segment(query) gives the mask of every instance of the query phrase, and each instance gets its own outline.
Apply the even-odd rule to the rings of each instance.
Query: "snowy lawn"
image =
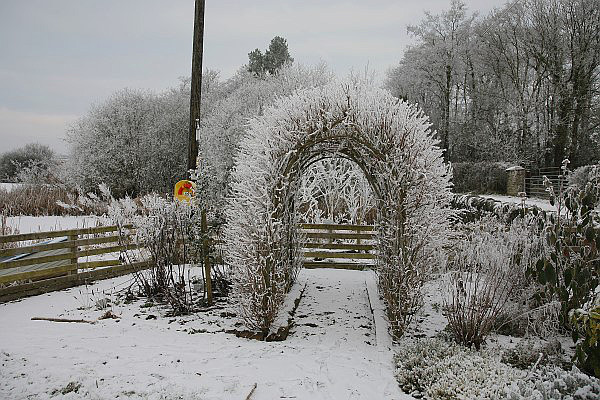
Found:
[[[246,399],[256,385],[250,399],[396,399],[411,398],[401,393],[393,375],[392,356],[390,349],[376,345],[376,328],[371,308],[381,308],[376,299],[369,300],[366,287],[374,277],[370,271],[320,270],[302,270],[298,282],[307,287],[295,315],[295,326],[285,342],[263,342],[239,338],[224,331],[236,327],[235,309],[227,302],[220,302],[210,311],[183,317],[167,317],[162,307],[147,304],[141,299],[128,304],[114,302],[117,296],[109,294],[127,287],[132,278],[127,276],[99,282],[89,287],[80,287],[0,305],[1,332],[0,337],[0,398],[13,399],[106,399],[113,398],[140,399]],[[112,312],[120,318],[100,320],[93,324],[32,321],[31,317],[55,317],[96,321],[106,310],[97,310],[93,305],[104,297],[113,298]]]
[[[7,223],[11,228],[16,229],[22,234],[26,233],[75,229],[89,228],[98,226],[99,217],[95,216],[16,216],[16,217],[7,217]]]

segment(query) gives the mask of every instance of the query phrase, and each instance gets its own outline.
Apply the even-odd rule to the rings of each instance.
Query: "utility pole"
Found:
[[[192,62],[191,90],[190,103],[190,114],[188,140],[188,169],[193,180],[197,180],[201,171],[198,171],[200,167],[197,162],[198,152],[199,126],[201,102],[202,70],[203,47],[204,25],[205,0],[195,0],[195,7]],[[205,288],[208,306],[212,304],[212,295],[211,270],[209,252],[209,243],[206,210],[202,208],[201,215],[202,247],[203,259],[205,274]]]
[[[196,169],[196,164],[198,153],[198,145],[196,135],[196,121],[200,119],[202,72],[204,24],[205,0],[195,0],[195,11],[193,41],[192,68],[191,83],[190,114],[188,140],[188,170]]]

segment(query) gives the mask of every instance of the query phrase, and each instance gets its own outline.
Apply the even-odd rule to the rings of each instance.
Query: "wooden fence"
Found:
[[[372,252],[375,248],[376,233],[373,226],[369,225],[310,224],[300,224],[300,230],[307,240],[302,245],[304,252],[304,268],[335,268],[361,270],[367,268],[374,268],[374,262],[376,255]]]
[[[131,226],[125,227],[125,235],[119,235],[117,226],[105,226],[92,228],[0,236],[0,302],[75,286],[94,280],[115,277],[149,267],[149,263],[145,261],[125,264],[121,256],[122,252],[137,248],[129,242]],[[109,259],[98,259],[90,261],[89,258],[105,258]]]
[[[120,276],[150,267],[148,260],[125,264],[122,256],[123,252],[138,248],[130,242],[131,226],[127,226],[124,234],[120,235],[116,226],[100,227],[0,236],[0,303],[23,297],[40,294],[76,286],[96,280]],[[361,270],[374,267],[376,233],[373,226],[364,225],[310,224],[301,224],[301,232],[307,240],[302,245],[305,257],[304,268],[333,268]],[[204,268],[208,270],[208,279],[210,283],[210,266],[207,262]],[[208,283],[209,296],[212,292]]]

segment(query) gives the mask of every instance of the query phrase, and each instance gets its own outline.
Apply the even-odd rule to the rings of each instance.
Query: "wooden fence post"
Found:
[[[73,265],[75,265],[74,270],[69,270],[68,275],[73,275],[73,271],[76,275],[78,272],[78,246],[74,245],[76,246],[71,247],[70,250],[72,257],[69,262]],[[68,240],[71,241],[77,241],[79,236],[78,234],[68,235]]]
[[[204,264],[205,274],[205,286],[207,295],[207,299],[208,305],[212,305],[212,293],[211,270],[209,254],[209,242],[207,220],[206,215],[206,211],[202,209],[201,214],[201,228],[203,239],[202,247]]]

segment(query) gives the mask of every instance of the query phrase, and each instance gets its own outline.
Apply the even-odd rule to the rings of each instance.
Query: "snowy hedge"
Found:
[[[471,192],[480,193],[497,193],[506,194],[507,176],[506,169],[513,164],[502,162],[457,162],[452,164],[454,192],[459,193]]]
[[[301,265],[300,238],[297,231],[295,209],[303,173],[315,162],[330,157],[341,157],[351,160],[359,166],[372,188],[377,204],[378,257],[377,262],[380,290],[386,302],[391,324],[397,334],[401,334],[420,299],[420,291],[426,271],[436,265],[447,236],[450,197],[449,172],[427,119],[418,108],[392,97],[388,92],[358,83],[334,83],[319,88],[299,91],[293,96],[281,99],[261,116],[250,121],[247,133],[241,144],[233,174],[232,193],[227,212],[228,224],[226,231],[227,258],[234,271],[235,291],[242,306],[241,314],[250,328],[267,331],[287,291],[291,286]]]

